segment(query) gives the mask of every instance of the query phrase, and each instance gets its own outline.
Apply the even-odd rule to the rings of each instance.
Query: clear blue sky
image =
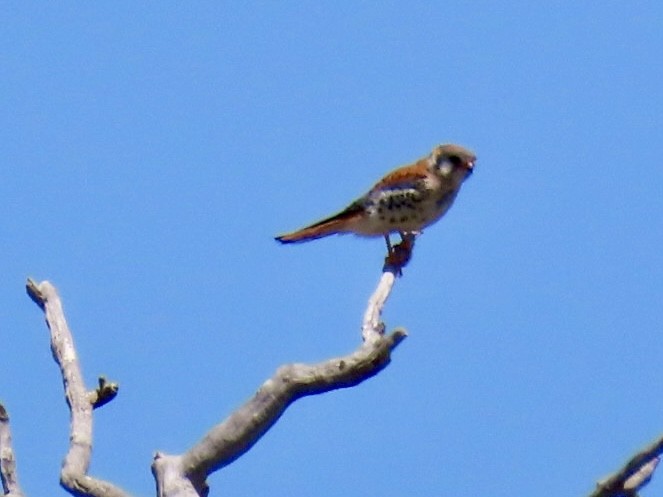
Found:
[[[60,289],[90,386],[101,372],[121,383],[120,397],[96,414],[92,472],[142,496],[155,494],[149,467],[153,450],[181,452],[246,399],[283,362],[311,362],[349,352],[359,345],[361,312],[380,275],[383,241],[338,237],[300,246],[279,246],[271,237],[340,210],[390,169],[424,155],[439,142],[457,142],[476,150],[479,163],[447,217],[426,231],[389,303],[385,317],[388,326],[405,325],[411,333],[382,374],[358,387],[297,402],[251,452],[211,479],[212,495],[291,496],[515,495],[525,492],[570,497],[588,493],[596,479],[619,467],[634,451],[663,432],[663,29],[661,2],[340,2],[153,2],[71,3],[5,2],[0,8],[2,161],[4,174],[0,186],[0,309],[2,341],[0,396],[11,412],[21,480],[29,495],[63,495],[56,482],[68,438],[68,416],[42,316],[23,291],[26,276],[52,280]],[[663,476],[657,476],[644,495],[661,494]]]

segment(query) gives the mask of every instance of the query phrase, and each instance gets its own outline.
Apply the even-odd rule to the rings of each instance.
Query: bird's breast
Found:
[[[456,194],[443,193],[438,190],[426,188],[423,183],[420,188],[416,186],[372,192],[364,201],[365,214],[353,227],[353,231],[366,236],[375,236],[393,232],[412,232],[419,231],[438,220],[448,209]]]

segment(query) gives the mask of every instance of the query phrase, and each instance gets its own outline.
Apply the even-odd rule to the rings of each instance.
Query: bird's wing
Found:
[[[370,194],[379,190],[400,189],[415,188],[417,184],[428,176],[428,168],[423,160],[412,165],[399,168],[389,173],[378,182],[371,190]]]

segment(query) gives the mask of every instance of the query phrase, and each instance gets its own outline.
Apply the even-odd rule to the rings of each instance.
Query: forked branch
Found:
[[[185,454],[175,456],[157,453],[151,466],[157,483],[157,492],[160,497],[205,496],[208,491],[206,479],[209,474],[229,464],[250,449],[279,418],[288,406],[299,398],[356,385],[378,373],[389,363],[391,351],[405,338],[406,332],[400,328],[385,336],[380,316],[400,268],[387,267],[384,272],[376,290],[369,301],[362,328],[363,344],[352,353],[316,364],[291,364],[280,367],[273,376],[264,383],[252,398],[209,432]],[[88,476],[92,445],[92,411],[115,398],[117,385],[100,378],[98,388],[89,392],[85,387],[72,336],[65,319],[61,303],[55,287],[46,281],[38,283],[28,279],[27,292],[44,312],[51,337],[51,350],[62,375],[66,398],[71,414],[70,446],[61,470],[61,485],[71,493],[78,496],[109,497],[129,497],[127,493],[110,483]],[[16,478],[13,452],[9,451],[6,465],[3,458],[2,475],[5,492],[13,491],[13,497],[22,497]],[[7,417],[0,412],[0,448],[11,447]]]
[[[205,496],[207,492],[206,478],[213,472],[229,464],[250,449],[279,418],[291,403],[302,397],[354,386],[375,375],[389,364],[391,351],[407,336],[405,330],[397,329],[388,335],[384,335],[384,326],[380,319],[381,312],[394,284],[396,270],[387,270],[383,274],[366,310],[362,330],[363,343],[352,353],[315,364],[291,364],[282,366],[264,383],[253,397],[222,422],[211,429],[200,441],[184,454],[176,456],[157,453],[153,463],[153,472],[156,478],[160,497]]]
[[[54,286],[47,281],[37,283],[29,278],[26,287],[28,294],[44,312],[47,325],[50,331],[52,354],[61,371],[67,403],[70,409],[70,446],[63,463],[60,475],[60,484],[72,494],[78,496],[109,497],[129,497],[128,493],[105,481],[90,477],[87,473],[90,463],[92,444],[92,409],[109,401],[117,391],[117,385],[103,381],[95,391],[89,392],[85,386],[77,354],[74,345],[73,338],[66,321],[60,299]]]
[[[215,471],[228,465],[251,448],[293,402],[302,397],[354,386],[377,374],[388,365],[392,351],[407,335],[402,328],[385,335],[381,314],[401,267],[387,266],[364,314],[362,329],[362,343],[354,352],[315,364],[290,364],[282,366],[263,384],[252,398],[211,430],[186,453],[179,455],[155,454],[152,465],[158,497],[204,497],[208,495],[207,477]],[[50,333],[53,356],[61,371],[66,399],[71,412],[70,445],[61,470],[61,483],[72,495],[99,497],[129,497],[128,493],[111,483],[88,476],[92,444],[92,410],[114,399],[118,386],[100,377],[98,387],[90,392],[85,388],[78,358],[56,289],[47,281],[38,283],[28,279],[27,292],[44,312]],[[639,492],[650,480],[663,452],[663,436],[630,459],[623,468],[601,481],[590,497],[637,497]],[[18,482],[7,411],[0,403],[0,474],[5,496],[24,497]]]

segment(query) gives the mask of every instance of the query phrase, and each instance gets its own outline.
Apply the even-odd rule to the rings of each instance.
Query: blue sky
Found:
[[[92,473],[142,496],[155,492],[149,466],[153,451],[182,452],[247,398],[282,362],[315,362],[356,348],[362,312],[380,273],[384,242],[340,236],[300,246],[279,246],[271,237],[336,212],[389,170],[425,155],[439,142],[457,142],[475,150],[480,160],[448,215],[420,238],[413,260],[391,297],[384,317],[389,327],[404,325],[411,331],[383,373],[359,387],[298,401],[250,453],[211,478],[212,495],[292,496],[513,495],[534,489],[547,495],[585,495],[594,483],[663,431],[663,254],[663,84],[663,7],[657,2],[340,2],[132,2],[51,4],[12,1],[1,6],[0,144],[5,170],[0,186],[0,308],[3,357],[0,367],[0,397],[10,411],[22,485],[30,495],[57,495],[58,472],[68,439],[68,416],[41,313],[23,292],[26,276],[53,281],[60,291],[90,386],[101,373],[121,382],[120,397],[96,413]],[[663,487],[659,474],[643,495],[657,495]]]

